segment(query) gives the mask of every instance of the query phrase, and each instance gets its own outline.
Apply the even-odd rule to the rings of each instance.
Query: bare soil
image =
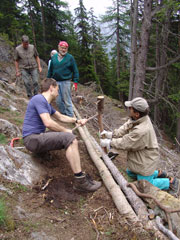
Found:
[[[7,226],[0,229],[0,240],[32,239],[43,240],[97,240],[124,240],[155,239],[153,231],[149,232],[137,226],[129,225],[124,218],[120,215],[115,206],[110,195],[103,184],[99,190],[93,193],[82,193],[74,191],[72,187],[73,181],[73,175],[65,156],[65,150],[55,151],[35,156],[39,162],[46,168],[47,172],[46,178],[31,189],[9,181],[0,178],[1,184],[11,190],[11,194],[0,191],[0,195],[6,202],[9,218]],[[108,130],[113,129],[122,124],[127,116],[123,106],[119,107],[121,103],[111,99],[105,98],[104,121],[104,128]],[[79,86],[78,95],[82,95],[84,98],[82,105],[78,105],[74,94],[73,98],[74,102],[82,117],[89,117],[95,114],[96,110],[96,99],[99,94],[94,92],[96,86],[86,87]],[[81,157],[83,171],[87,172],[95,179],[101,181],[99,174],[88,154],[85,144],[81,139],[78,131],[75,132],[79,141],[79,149]],[[114,162],[125,176],[124,170],[126,169],[126,153],[122,151],[116,158]],[[92,120],[87,126],[91,134],[98,140],[98,127],[97,120]],[[7,112],[2,114],[5,119],[10,119],[13,123],[13,119]],[[24,113],[24,109],[19,103],[19,108],[21,109],[19,117],[23,119]],[[68,127],[74,128],[73,124]]]

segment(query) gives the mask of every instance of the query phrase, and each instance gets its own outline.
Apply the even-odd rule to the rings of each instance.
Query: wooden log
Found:
[[[122,203],[121,195],[123,195],[123,199],[124,201],[124,196],[120,188],[115,188],[111,187],[111,180],[109,183],[109,179],[112,180],[112,176],[110,174],[102,174],[105,172],[109,172],[105,165],[105,167],[104,168],[104,164],[98,155],[98,153],[100,154],[99,150],[97,149],[95,144],[94,142],[90,140],[92,138],[86,126],[84,126],[79,128],[80,135],[81,135],[86,145],[88,151],[100,174],[102,178],[104,183],[108,190],[120,214],[124,215],[130,222],[136,223],[138,218],[139,221],[140,219],[135,214],[135,219],[134,217],[134,213],[133,209],[132,212],[128,213],[124,213],[122,208],[123,208],[130,205],[129,204],[125,198],[126,205],[123,200],[123,202]],[[142,224],[144,224],[146,228],[146,229],[155,231],[155,236],[160,240],[167,240],[167,237],[162,234],[158,229],[153,221],[142,221]],[[73,107],[77,118],[81,119],[81,117],[74,105]],[[87,146],[87,142],[88,140],[89,144]],[[92,154],[90,154],[91,150],[92,148]],[[129,187],[128,190],[132,191]],[[102,154],[102,149],[101,151],[101,156]],[[140,210],[139,212],[139,217],[140,215]],[[146,215],[148,213],[145,213],[145,217]],[[93,159],[92,155],[94,155]],[[96,164],[96,160],[97,158],[97,162]],[[135,194],[134,192],[131,194]],[[116,198],[116,194],[118,195]],[[137,198],[139,197],[135,195]],[[141,198],[140,201],[142,201]],[[89,147],[90,144],[90,149]]]
[[[101,150],[101,148],[94,138],[91,135],[91,137],[93,140],[97,149],[102,153],[102,157],[106,165],[115,179],[126,196],[131,205],[136,213],[140,220],[144,221],[148,221],[148,219],[149,213],[148,213],[146,205],[144,203],[141,198],[138,197],[131,188],[127,187],[128,182],[127,181],[122,175],[119,171],[118,169],[105,153],[102,151]]]
[[[134,223],[138,222],[139,220],[136,215],[135,213],[127,201],[119,186],[115,182],[107,168],[103,162],[99,157],[94,149],[94,148],[88,137],[83,130],[85,126],[81,127],[78,128],[78,129],[81,135],[81,136],[87,147],[87,149],[91,157],[91,158],[99,171],[101,177],[106,187],[111,195],[114,202],[120,214],[122,214],[129,222]],[[81,118],[75,107],[73,105],[74,111],[75,113],[78,118]]]

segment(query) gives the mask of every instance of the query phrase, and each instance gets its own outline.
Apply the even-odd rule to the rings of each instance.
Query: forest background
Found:
[[[58,0],[0,0],[0,36],[7,40],[14,48],[21,43],[21,37],[24,33],[30,37],[30,42],[35,45],[41,58],[47,63],[52,49],[56,49],[59,41],[64,40],[69,43],[69,52],[75,57],[78,67],[80,75],[80,83],[85,85],[95,81],[97,86],[104,94],[122,101],[139,96],[145,97],[149,102],[151,111],[150,115],[156,129],[164,130],[172,139],[176,144],[177,150],[180,151],[180,59],[180,7],[179,0],[112,0],[112,4],[107,9],[104,15],[98,18],[94,15],[94,9],[86,10],[82,0],[80,0],[74,14],[69,10],[67,2]]]

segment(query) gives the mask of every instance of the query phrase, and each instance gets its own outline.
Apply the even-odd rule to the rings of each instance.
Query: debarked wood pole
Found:
[[[98,119],[100,133],[101,132],[104,130],[102,116],[103,116],[104,106],[104,96],[98,96],[97,99],[97,105]],[[108,152],[106,148],[103,148],[104,152],[106,153]]]

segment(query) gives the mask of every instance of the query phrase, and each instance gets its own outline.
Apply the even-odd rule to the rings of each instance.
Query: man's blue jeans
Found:
[[[155,170],[153,174],[149,176],[145,176],[137,174],[134,173],[127,169],[126,170],[126,171],[129,176],[138,180],[146,180],[152,184],[153,185],[157,187],[162,190],[166,190],[169,189],[170,182],[168,178],[158,178],[158,170]]]
[[[69,80],[65,80],[67,81],[61,81],[57,82],[57,83],[59,87],[59,96],[57,98],[56,102],[59,109],[62,114],[72,117],[74,116],[73,111],[71,95],[71,81]]]
[[[38,84],[38,80],[39,76],[37,68],[33,68],[35,69],[23,69],[21,70],[22,78],[23,79],[27,94],[28,97],[32,97],[34,95],[38,94],[39,87]],[[33,85],[34,90],[32,94],[32,84],[33,84]],[[32,79],[32,83],[31,85],[31,78]]]

